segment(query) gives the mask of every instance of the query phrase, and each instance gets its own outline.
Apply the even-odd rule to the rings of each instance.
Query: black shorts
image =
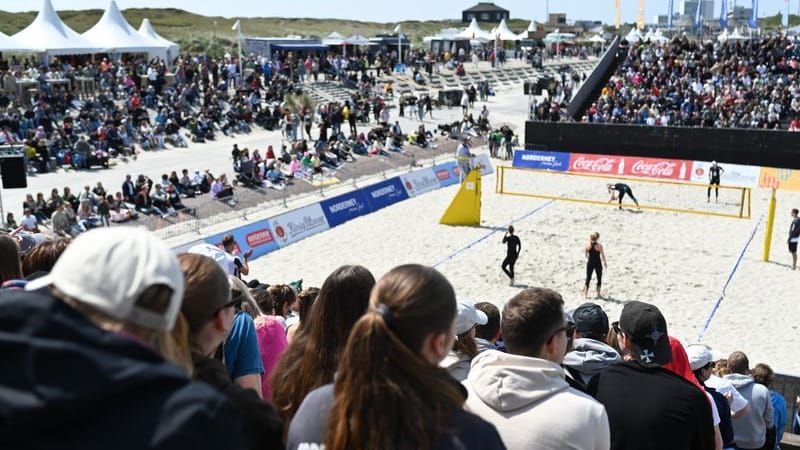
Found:
[[[796,242],[789,242],[788,244],[789,252],[792,253],[796,253],[797,251],[798,243]]]

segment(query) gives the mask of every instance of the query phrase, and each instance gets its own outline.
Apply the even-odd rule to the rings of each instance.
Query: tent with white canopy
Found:
[[[172,61],[179,55],[179,45],[164,38],[156,32],[148,18],[144,18],[137,32],[166,46],[166,48],[162,50],[156,50],[148,51],[148,58],[158,57],[165,61],[169,65],[171,65]]]
[[[16,40],[1,32],[0,33],[0,52],[14,52],[18,51],[20,52],[29,51],[24,44]]]
[[[635,27],[630,31],[625,38],[628,42],[637,42],[643,40],[643,37],[640,31]]]
[[[505,19],[502,19],[499,25],[495,29],[493,33],[493,37],[496,37],[503,41],[515,41],[520,39],[518,35],[510,30],[507,25]]]
[[[141,53],[153,51],[166,50],[168,45],[141,34],[126,21],[114,0],[112,0],[109,6],[97,23],[81,35],[86,39],[99,45],[103,45],[109,53]]]
[[[32,23],[12,37],[16,41],[23,44],[25,48],[20,50],[38,53],[44,53],[48,55],[88,54],[105,52],[106,46],[88,41],[61,21],[50,0],[43,0],[43,5]]]
[[[322,39],[322,45],[335,46],[342,45],[344,41],[344,37],[339,33],[334,31]]]
[[[360,34],[356,34],[349,37],[344,40],[342,44],[357,46],[370,45],[371,41],[367,38]]]
[[[481,39],[490,40],[494,37],[488,33],[484,31],[479,27],[475,18],[473,18],[468,27],[458,34],[456,37],[462,39]]]

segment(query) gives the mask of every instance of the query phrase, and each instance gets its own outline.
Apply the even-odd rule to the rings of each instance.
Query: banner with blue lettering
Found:
[[[528,150],[516,149],[514,153],[513,167],[518,168],[522,168],[559,171],[567,171],[569,166],[570,157],[570,153],[533,150]]]
[[[361,189],[374,212],[378,210],[409,198],[400,178],[395,177],[366,187]]]
[[[439,182],[441,187],[444,187],[459,183],[459,175],[457,171],[457,166],[456,162],[452,161],[433,166],[433,170]]]
[[[344,194],[325,200],[320,203],[329,225],[331,228],[339,225],[362,215],[370,214],[372,209],[362,190],[357,190],[352,192]]]
[[[221,247],[222,239],[227,233],[233,236],[236,243],[233,253],[240,256],[252,248],[253,254],[251,258],[256,258],[263,255],[278,249],[278,244],[275,239],[267,219],[258,222],[240,227],[226,232],[217,234],[206,238],[205,242],[209,244]]]

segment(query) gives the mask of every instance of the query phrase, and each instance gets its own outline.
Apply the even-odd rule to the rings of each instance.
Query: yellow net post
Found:
[[[769,261],[774,223],[775,212],[776,206],[776,189],[773,188],[769,203],[767,220],[763,256],[763,261]]]

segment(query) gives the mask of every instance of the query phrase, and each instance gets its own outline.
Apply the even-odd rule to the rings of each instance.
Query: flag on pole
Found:
[[[698,1],[696,10],[695,15],[695,28],[699,30],[701,26],[701,11],[702,1]]]
[[[645,26],[645,15],[644,17],[645,9],[645,0],[640,0],[639,3],[638,15],[637,20],[637,26],[639,30],[644,30]]]
[[[401,24],[399,24],[394,28],[393,32],[396,33],[400,33],[401,29]]]
[[[782,20],[782,25],[785,29],[789,27],[789,12],[790,4],[789,0],[785,0],[786,6],[786,13],[783,15]]]
[[[748,23],[749,27],[754,29],[759,27],[758,26],[758,0],[752,0],[752,11],[751,16]]]
[[[615,20],[615,29],[619,30],[621,26],[621,0],[615,0],[616,11]]]
[[[721,28],[726,29],[727,29],[728,26],[727,11],[728,13],[727,0],[722,0],[721,10],[720,17],[720,24]]]
[[[241,38],[242,35],[241,24],[240,20],[237,20],[231,29],[237,32],[237,38]]]
[[[667,25],[668,29],[671,29],[673,20],[674,8],[673,0],[669,0],[668,8],[668,12]]]

